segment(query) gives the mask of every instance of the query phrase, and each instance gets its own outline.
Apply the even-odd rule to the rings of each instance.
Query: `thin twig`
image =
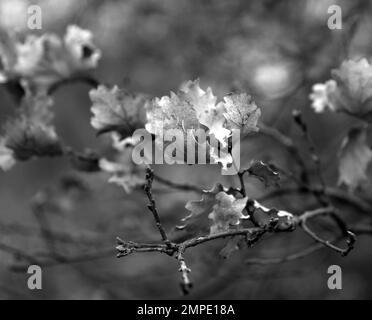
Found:
[[[179,183],[168,180],[155,174],[154,175],[154,180],[155,180],[160,183],[174,189],[185,191],[193,191],[199,193],[203,193],[203,189],[195,185]]]
[[[284,147],[291,156],[292,156],[299,166],[301,171],[300,175],[301,179],[304,183],[308,183],[309,179],[306,166],[300,154],[299,150],[296,146],[291,138],[282,133],[274,127],[270,127],[262,123],[259,126],[259,133],[260,133],[274,140]]]
[[[182,245],[178,247],[177,259],[180,265],[179,272],[181,272],[181,288],[184,295],[188,294],[193,285],[189,277],[189,272],[190,274],[191,270],[187,265],[184,258],[184,253],[186,248]]]
[[[327,214],[334,218],[336,217],[335,209],[332,207],[325,207],[327,208],[322,208],[315,210],[306,212],[298,217],[298,224],[304,231],[306,233],[312,238],[316,241],[330,248],[344,256],[348,255],[353,248],[356,240],[355,234],[348,230],[345,225],[341,225],[341,230],[343,234],[347,236],[347,247],[344,249],[334,245],[331,241],[322,239],[312,230],[311,230],[307,224],[308,220],[316,216]]]
[[[163,242],[169,246],[170,242],[160,220],[160,216],[159,216],[155,201],[152,194],[152,185],[154,178],[154,173],[152,169],[147,167],[146,172],[146,184],[144,187],[145,192],[148,198],[149,202],[148,208],[152,213]]]
[[[357,196],[332,187],[326,187],[325,191],[324,189],[325,194],[334,199],[348,204],[353,207],[357,210],[365,214],[370,214],[372,211],[372,205],[371,205],[363,199]],[[318,186],[312,186],[308,187],[289,187],[285,188],[275,189],[269,192],[262,196],[257,198],[257,201],[261,201],[260,202],[277,197],[293,195],[304,194],[320,192],[322,187]]]

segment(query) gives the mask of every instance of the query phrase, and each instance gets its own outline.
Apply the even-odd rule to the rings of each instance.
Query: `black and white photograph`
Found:
[[[60,0],[0,0],[0,300],[137,300],[132,311],[143,319],[149,316],[164,318],[186,315],[236,316],[250,304],[233,304],[240,300],[372,300],[372,282],[372,1],[365,0]],[[166,301],[182,301],[176,307]]]

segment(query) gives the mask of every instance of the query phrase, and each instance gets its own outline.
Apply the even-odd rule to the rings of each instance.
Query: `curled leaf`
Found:
[[[280,178],[279,172],[275,170],[277,169],[272,165],[267,164],[261,161],[253,161],[249,169],[247,170],[249,174],[255,177],[264,183],[266,187],[271,186],[278,186]]]
[[[248,212],[253,215],[256,222],[262,227],[271,228],[275,227],[276,230],[285,231],[292,231],[296,226],[296,220],[293,214],[284,210],[279,210],[275,208],[268,208],[263,205],[256,200],[250,201],[249,199],[247,207]]]
[[[147,122],[145,128],[151,133],[157,135],[162,134],[164,130],[173,129],[180,129],[184,130],[191,129],[198,129],[200,125],[195,112],[194,105],[205,93],[196,85],[192,87],[190,85],[181,87],[178,93],[171,92],[169,96],[164,96],[160,98],[156,98],[152,100],[147,109]]]

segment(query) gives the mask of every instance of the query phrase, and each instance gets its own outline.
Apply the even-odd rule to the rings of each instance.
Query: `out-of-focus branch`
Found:
[[[53,94],[61,87],[65,85],[79,83],[84,83],[91,87],[95,88],[96,87],[100,84],[100,82],[91,76],[87,75],[76,75],[76,76],[58,81],[51,85],[48,90],[48,95],[52,95]]]
[[[189,277],[189,273],[191,273],[191,269],[187,266],[184,257],[185,246],[179,246],[177,254],[177,259],[179,263],[180,269],[179,267],[179,272],[181,272],[181,288],[184,295],[188,294],[193,285]]]
[[[262,123],[259,126],[259,133],[268,137],[269,137],[284,147],[297,163],[299,166],[301,171],[300,173],[301,179],[304,183],[308,183],[309,179],[306,166],[300,154],[299,150],[291,138],[287,136],[282,133],[277,129],[273,127],[270,127]]]

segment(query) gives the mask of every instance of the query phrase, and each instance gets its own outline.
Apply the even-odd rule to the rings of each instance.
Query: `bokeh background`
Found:
[[[296,1],[253,0],[249,1],[185,0],[106,0],[47,0],[39,1],[17,0],[0,0],[0,28],[27,33],[27,6],[37,3],[42,9],[43,29],[35,33],[53,32],[63,35],[68,24],[76,24],[93,32],[97,46],[102,50],[103,56],[94,75],[101,83],[116,84],[134,92],[144,92],[152,96],[164,96],[186,80],[200,78],[202,87],[211,86],[215,94],[221,97],[233,90],[246,91],[252,95],[262,111],[261,121],[286,133],[296,141],[310,169],[314,172],[302,135],[293,122],[291,115],[293,109],[301,109],[308,124],[311,135],[322,159],[325,179],[330,186],[337,185],[337,150],[348,129],[357,121],[343,115],[328,114],[318,115],[311,110],[308,96],[313,84],[327,80],[331,69],[336,67],[347,57],[371,57],[371,7],[369,1],[312,0]],[[159,238],[142,191],[135,191],[129,195],[117,186],[106,183],[107,175],[75,173],[66,159],[41,159],[18,164],[9,172],[0,172],[0,244],[0,299],[181,299],[177,261],[169,257],[157,254],[136,254],[118,260],[115,256],[115,236],[140,241],[155,241]],[[298,261],[266,266],[245,264],[244,259],[256,257],[281,257],[311,244],[311,240],[300,232],[269,237],[250,250],[244,249],[225,260],[218,255],[225,241],[204,245],[187,252],[188,263],[192,269],[193,289],[187,299],[372,299],[372,288],[370,239],[361,236],[354,251],[345,259],[326,249]],[[83,84],[72,84],[60,88],[54,95],[57,131],[66,143],[78,151],[88,148],[109,153],[107,136],[97,137],[89,123],[90,113],[89,87]],[[47,214],[47,222],[53,230],[61,233],[61,238],[53,241],[54,248],[77,259],[73,262],[58,262],[43,267],[43,289],[37,292],[27,289],[27,273],[22,267],[23,259],[8,248],[20,248],[32,255],[50,248],[50,238],[40,233],[40,221],[31,210],[30,201],[39,190],[45,190],[65,207],[63,212],[50,210]],[[195,184],[208,189],[216,182],[236,185],[238,181],[231,177],[222,177],[218,167],[192,166],[158,166],[156,172],[170,180]],[[265,160],[285,168],[293,169],[293,159],[274,142],[259,133],[242,143],[241,161],[243,166],[253,159]],[[187,212],[184,206],[187,200],[200,198],[199,194],[171,190],[156,184],[156,196],[161,216],[167,229],[171,230]],[[266,204],[297,213],[313,206],[315,201],[309,196],[291,196],[269,199]],[[16,107],[5,86],[0,86],[0,125],[13,114]],[[333,264],[341,265],[343,272],[343,290],[329,290],[327,286],[327,268]],[[331,30],[327,28],[328,8],[332,3],[342,6],[343,30]],[[258,197],[269,191],[259,181],[248,180],[248,195]],[[345,214],[353,213],[351,208],[345,207]],[[360,221],[357,213],[351,221]]]

